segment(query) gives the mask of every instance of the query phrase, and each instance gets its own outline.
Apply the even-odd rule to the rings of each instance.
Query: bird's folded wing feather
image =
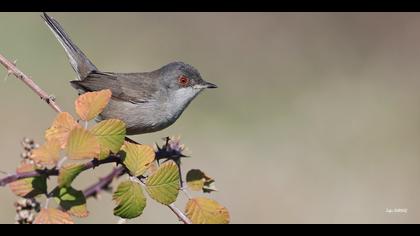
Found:
[[[148,102],[153,99],[154,96],[157,91],[157,83],[153,81],[153,78],[151,78],[144,73],[124,73],[126,74],[118,73],[93,72],[89,75],[83,80],[79,80],[71,81],[72,86],[78,89],[86,91],[97,91],[105,89],[110,89],[112,93],[112,97],[115,99],[121,100],[133,103],[143,103]]]

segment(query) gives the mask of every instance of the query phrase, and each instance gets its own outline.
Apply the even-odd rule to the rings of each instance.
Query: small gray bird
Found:
[[[44,13],[42,17],[66,51],[72,67],[78,76],[78,80],[71,81],[71,85],[81,93],[106,89],[112,90],[112,97],[110,102],[103,112],[97,118],[98,121],[111,118],[123,120],[127,127],[127,135],[133,135],[154,132],[161,130],[173,124],[179,117],[192,100],[202,91],[207,88],[217,88],[217,86],[202,79],[200,73],[192,66],[182,62],[172,62],[156,70],[150,72],[132,73],[123,73],[101,72],[70,39],[61,26],[56,20]]]

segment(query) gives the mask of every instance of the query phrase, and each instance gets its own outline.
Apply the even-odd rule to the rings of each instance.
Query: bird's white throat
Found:
[[[189,104],[202,90],[203,89],[198,89],[190,87],[185,87],[187,88],[181,88],[175,91],[169,98],[171,100],[169,103],[168,111],[177,118],[179,117],[179,116],[182,112]]]

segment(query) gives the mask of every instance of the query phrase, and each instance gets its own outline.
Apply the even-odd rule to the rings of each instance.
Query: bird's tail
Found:
[[[79,79],[82,80],[86,78],[92,71],[97,71],[96,67],[86,56],[71,40],[58,22],[54,19],[45,13],[41,16],[65,50],[69,59],[71,65],[74,70],[78,75]]]

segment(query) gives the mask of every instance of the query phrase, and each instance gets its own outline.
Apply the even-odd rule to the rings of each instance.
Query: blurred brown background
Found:
[[[219,89],[203,92],[173,126],[158,133],[136,136],[136,140],[151,144],[167,135],[181,135],[194,157],[185,161],[184,168],[201,168],[215,178],[219,191],[212,196],[229,209],[233,223],[420,223],[420,92],[420,14],[410,13],[51,13],[63,26],[72,38],[100,69],[119,72],[149,71],[175,60],[189,62],[200,70],[204,78],[219,85]],[[67,82],[75,77],[63,50],[37,13],[0,13],[0,52],[12,60],[17,59],[19,68],[31,75],[39,85],[57,97],[57,102],[74,114],[73,102],[77,94]],[[4,68],[0,72],[0,151],[0,170],[8,172],[13,171],[19,161],[21,137],[28,136],[42,142],[44,129],[48,127],[55,115],[51,109],[40,101],[27,87],[13,77],[3,82]],[[118,220],[112,214],[113,204],[110,194],[103,194],[101,200],[89,200],[90,217],[77,221],[81,223],[114,223]],[[149,200],[144,215],[129,223],[177,223],[177,219],[168,209]],[[0,223],[14,223],[13,196],[8,188],[0,188]],[[83,174],[75,186],[82,189],[112,168],[108,166]],[[403,208],[409,211],[405,214],[391,214],[385,212],[387,208]],[[177,205],[182,209],[186,200],[181,194]]]

